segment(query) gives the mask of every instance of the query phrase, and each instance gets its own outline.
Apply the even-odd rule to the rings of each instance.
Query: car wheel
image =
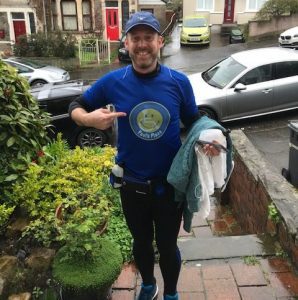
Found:
[[[103,131],[93,128],[88,128],[84,129],[78,134],[77,139],[77,145],[79,145],[81,147],[92,147],[97,146],[102,147],[107,141],[107,137]]]
[[[202,116],[206,116],[212,119],[217,120],[217,117],[214,111],[211,109],[203,107],[199,107],[199,115]]]
[[[41,86],[47,83],[47,81],[40,79],[34,81],[30,84],[31,86],[32,87],[36,87]]]

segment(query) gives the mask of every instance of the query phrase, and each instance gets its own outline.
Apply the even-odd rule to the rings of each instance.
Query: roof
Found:
[[[289,49],[278,47],[269,47],[267,48],[262,48],[250,50],[242,51],[231,55],[233,58],[243,65],[250,68],[255,66],[267,64],[275,62],[295,60],[298,60],[298,51],[293,49]]]

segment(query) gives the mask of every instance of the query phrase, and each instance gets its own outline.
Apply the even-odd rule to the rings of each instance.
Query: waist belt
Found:
[[[128,175],[124,174],[122,182],[122,189],[127,190],[135,191],[137,193],[146,195],[147,194],[151,194],[153,193],[157,195],[160,195],[164,193],[168,185],[169,185],[165,178],[161,178],[144,181],[135,178]]]

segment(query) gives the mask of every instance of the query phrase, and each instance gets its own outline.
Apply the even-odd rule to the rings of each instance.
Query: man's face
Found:
[[[135,70],[141,73],[147,73],[152,71],[155,69],[158,55],[160,49],[163,45],[163,38],[155,31],[149,27],[144,25],[137,26],[127,33],[127,36],[125,42],[125,46],[129,53]]]

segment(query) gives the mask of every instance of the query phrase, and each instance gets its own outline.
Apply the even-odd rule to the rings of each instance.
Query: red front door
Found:
[[[225,0],[224,18],[224,23],[233,23],[234,21],[234,8],[235,0]]]
[[[14,20],[13,23],[14,30],[15,36],[15,40],[17,44],[18,40],[18,37],[22,35],[25,35],[26,33],[26,28],[25,21],[21,20],[17,21],[18,20]]]
[[[106,9],[106,13],[107,35],[108,39],[113,40],[118,40],[119,38],[119,28],[118,13],[118,9],[114,8],[108,8]]]

